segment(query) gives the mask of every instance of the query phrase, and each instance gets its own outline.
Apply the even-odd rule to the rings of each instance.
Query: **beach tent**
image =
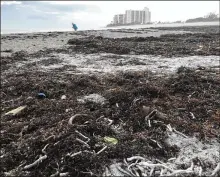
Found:
[[[76,24],[72,23],[72,27],[76,32],[78,28]]]

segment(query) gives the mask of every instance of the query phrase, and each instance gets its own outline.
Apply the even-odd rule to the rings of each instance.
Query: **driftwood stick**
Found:
[[[26,170],[33,167],[37,165],[41,162],[47,158],[47,155],[43,155],[45,156],[41,156],[41,157],[31,164],[25,166],[24,169],[25,170]]]
[[[96,155],[100,154],[102,152],[106,149],[107,149],[107,146],[104,146],[101,150],[96,153]]]

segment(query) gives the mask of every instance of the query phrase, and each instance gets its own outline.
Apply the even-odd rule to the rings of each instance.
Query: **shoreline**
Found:
[[[182,23],[164,24],[160,24],[138,25],[123,26],[105,27],[101,27],[97,29],[92,29],[88,30],[84,29],[85,30],[78,30],[81,31],[89,31],[98,30],[96,31],[103,30],[114,29],[127,28],[131,28],[132,30],[132,26],[134,28],[152,28],[169,27],[178,27],[201,26],[219,26],[220,24],[220,22],[198,22],[194,23]],[[40,33],[57,32],[75,32],[74,30],[70,29],[61,29],[55,30],[56,29],[52,30],[46,30],[34,31],[30,31],[24,32],[26,31],[20,32],[7,32],[3,33],[1,30],[1,35],[6,35],[25,34]],[[190,25],[187,25],[188,24]]]

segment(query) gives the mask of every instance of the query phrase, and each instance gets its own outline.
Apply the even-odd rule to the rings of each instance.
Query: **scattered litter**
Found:
[[[5,115],[13,115],[14,116],[18,114],[27,107],[26,104],[25,106],[21,106],[6,113]]]
[[[61,98],[63,100],[65,100],[67,98],[66,95],[62,95]]]
[[[105,138],[104,136],[104,141],[107,143],[116,145],[118,142],[119,141],[115,138],[106,136]]]
[[[38,93],[38,98],[46,98],[46,95],[43,93]]]

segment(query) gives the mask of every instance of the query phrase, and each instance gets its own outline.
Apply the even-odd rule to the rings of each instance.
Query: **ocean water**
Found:
[[[80,25],[79,27],[79,31],[92,30],[99,30],[116,29],[131,29],[144,28],[161,27],[173,27],[190,26],[220,26],[220,22],[218,21],[214,22],[206,22],[188,23],[183,23],[165,24],[156,24],[138,25],[127,26],[109,27],[100,27],[94,28],[80,29]],[[21,33],[25,33],[42,32],[48,32],[61,31],[65,32],[72,31],[74,30],[70,27],[65,27],[67,28],[59,28],[53,29],[55,28],[47,29],[1,29],[1,34],[8,34]]]
[[[160,27],[180,27],[184,26],[182,27],[189,26],[220,26],[220,22],[218,21],[214,21],[216,22],[204,22],[188,23],[181,23],[165,24],[151,24],[139,25],[125,26],[113,27],[101,28],[104,29],[122,29],[122,28],[126,29],[130,29],[145,28]]]

